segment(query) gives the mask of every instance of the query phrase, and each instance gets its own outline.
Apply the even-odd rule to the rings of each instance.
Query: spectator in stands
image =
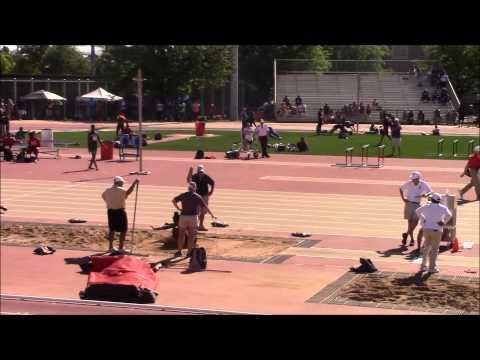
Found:
[[[440,136],[440,130],[437,125],[436,123],[434,126],[434,129],[432,131],[432,135],[436,136]]]
[[[301,137],[300,141],[296,144],[299,151],[300,152],[305,152],[309,150],[308,145],[305,140],[304,137]]]
[[[425,89],[422,93],[421,97],[421,101],[425,103],[430,101],[430,95],[428,91],[428,90]]]
[[[422,126],[425,122],[425,115],[422,110],[419,110],[419,111],[417,115],[417,123],[422,124]]]
[[[323,124],[323,118],[322,109],[320,108],[317,113],[317,119],[316,134],[319,135],[320,135],[321,131],[321,128]]]
[[[372,111],[370,104],[367,104],[366,108],[366,112],[367,120],[368,121],[370,120],[370,116]]]
[[[407,110],[404,110],[402,114],[402,122],[405,123],[407,122],[408,118],[408,114]]]
[[[290,105],[290,101],[287,95],[283,98],[283,102],[287,105],[288,108]]]
[[[392,156],[394,156],[395,152],[396,149],[398,153],[398,156],[400,156],[401,132],[402,126],[401,128],[400,122],[398,118],[395,118],[391,126],[392,147]]]
[[[439,101],[442,106],[444,106],[448,103],[449,99],[449,95],[447,90],[446,88],[442,88],[440,92],[440,94]]]
[[[323,108],[324,116],[330,115],[331,110],[328,104],[325,104]]]
[[[438,124],[441,120],[441,113],[439,109],[438,108],[434,111],[433,116],[433,122],[435,126],[438,125]]]
[[[295,100],[295,104],[297,108],[301,105],[302,105],[302,97],[301,99],[300,95],[298,95]]]
[[[414,123],[414,113],[411,109],[408,113],[407,118],[407,122],[410,126],[411,125]]]
[[[38,161],[38,156],[39,152],[38,148],[40,147],[40,141],[36,136],[35,132],[33,130],[29,135],[28,146],[26,151],[28,155],[33,153],[35,156],[35,161]]]
[[[372,107],[373,111],[377,110],[379,107],[379,105],[376,99],[375,98],[372,102]]]
[[[444,73],[440,76],[439,80],[439,84],[440,88],[442,88],[447,87],[448,81],[448,75],[445,73]]]
[[[439,89],[435,89],[433,93],[431,98],[432,102],[434,102],[435,103],[438,99],[439,101],[440,95],[440,94],[438,90]]]
[[[27,133],[28,132],[24,131],[23,127],[20,127],[18,131],[15,134],[15,138],[18,140],[23,142],[25,140]]]

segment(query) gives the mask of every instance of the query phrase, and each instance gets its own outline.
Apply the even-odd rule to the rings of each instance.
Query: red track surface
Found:
[[[347,169],[329,166],[342,160],[338,157],[302,156],[273,154],[271,158],[248,161],[230,161],[222,159],[223,154],[216,154],[217,160],[193,160],[192,153],[165,151],[145,151],[144,168],[153,172],[150,176],[141,177],[141,185],[184,186],[187,167],[202,163],[222,189],[278,191],[288,198],[289,193],[338,194],[339,198],[350,194],[371,197],[392,197],[392,201],[398,202],[398,186],[406,180],[411,170],[420,170],[428,181],[438,183],[447,183],[461,186],[465,181],[458,176],[464,165],[463,161],[434,160],[387,159],[384,169]],[[181,274],[183,268],[170,269],[159,272],[158,304],[178,307],[262,313],[293,314],[390,314],[409,313],[404,311],[323,304],[304,303],[313,295],[347,271],[349,267],[358,265],[358,259],[293,256],[281,264],[264,264],[217,260],[208,261],[210,271],[187,275]],[[86,256],[86,252],[59,249],[54,255],[42,257],[31,255],[32,248],[1,246],[1,294],[9,294],[78,299],[78,292],[84,289],[86,280],[75,265],[64,265],[64,257]],[[99,162],[100,171],[83,171],[87,165],[85,150],[67,149],[61,151],[63,158],[59,160],[43,159],[37,164],[1,164],[2,179],[47,180],[110,184],[114,175],[124,175],[130,182],[135,178],[128,173],[138,169],[138,162],[125,162],[111,161]],[[352,236],[336,236],[317,234],[312,239],[321,241],[315,248],[381,251],[395,248],[398,244],[390,239]],[[91,313],[86,306],[19,303],[9,300],[9,312],[50,313]],[[386,271],[416,272],[418,263],[380,261],[380,269]],[[297,177],[328,179],[327,182],[270,181],[260,179],[266,176]],[[441,273],[468,276],[478,276],[478,267],[477,274],[467,275],[464,266],[444,265]],[[445,252],[446,257],[478,257],[478,244],[473,249],[452,255]],[[12,220],[41,221],[41,215],[34,219],[16,217],[12,209],[6,218]],[[375,185],[361,183],[372,180],[393,181],[389,183]],[[84,158],[80,160],[69,159],[69,154],[81,153]],[[337,179],[351,179],[351,183],[337,183]],[[100,312],[117,310],[95,309]],[[124,310],[130,314],[138,310]],[[59,222],[65,221],[59,213]]]

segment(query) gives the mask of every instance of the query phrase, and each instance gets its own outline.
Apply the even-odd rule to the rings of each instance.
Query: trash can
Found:
[[[108,141],[103,141],[101,147],[101,160],[112,160],[113,158],[113,143],[114,142],[106,140]]]
[[[196,121],[195,126],[196,132],[196,136],[203,136],[205,132],[205,122],[203,121]]]

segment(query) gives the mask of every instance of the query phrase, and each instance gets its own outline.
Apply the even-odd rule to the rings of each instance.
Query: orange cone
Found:
[[[454,253],[459,251],[459,242],[457,237],[456,236],[452,244],[451,253]]]

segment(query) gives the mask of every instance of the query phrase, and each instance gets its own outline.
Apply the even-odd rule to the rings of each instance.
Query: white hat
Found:
[[[416,179],[420,179],[421,177],[421,173],[419,171],[415,171],[411,173],[410,178],[410,179],[414,180]]]
[[[119,176],[115,176],[114,179],[114,183],[125,183],[125,181],[123,177]]]
[[[478,145],[474,147],[473,151],[476,152],[480,152],[480,145]]]
[[[441,195],[438,193],[435,193],[431,194],[431,199],[437,202],[440,202],[441,200]]]
[[[200,172],[205,172],[204,166],[202,165],[198,165],[197,167],[197,171]]]

